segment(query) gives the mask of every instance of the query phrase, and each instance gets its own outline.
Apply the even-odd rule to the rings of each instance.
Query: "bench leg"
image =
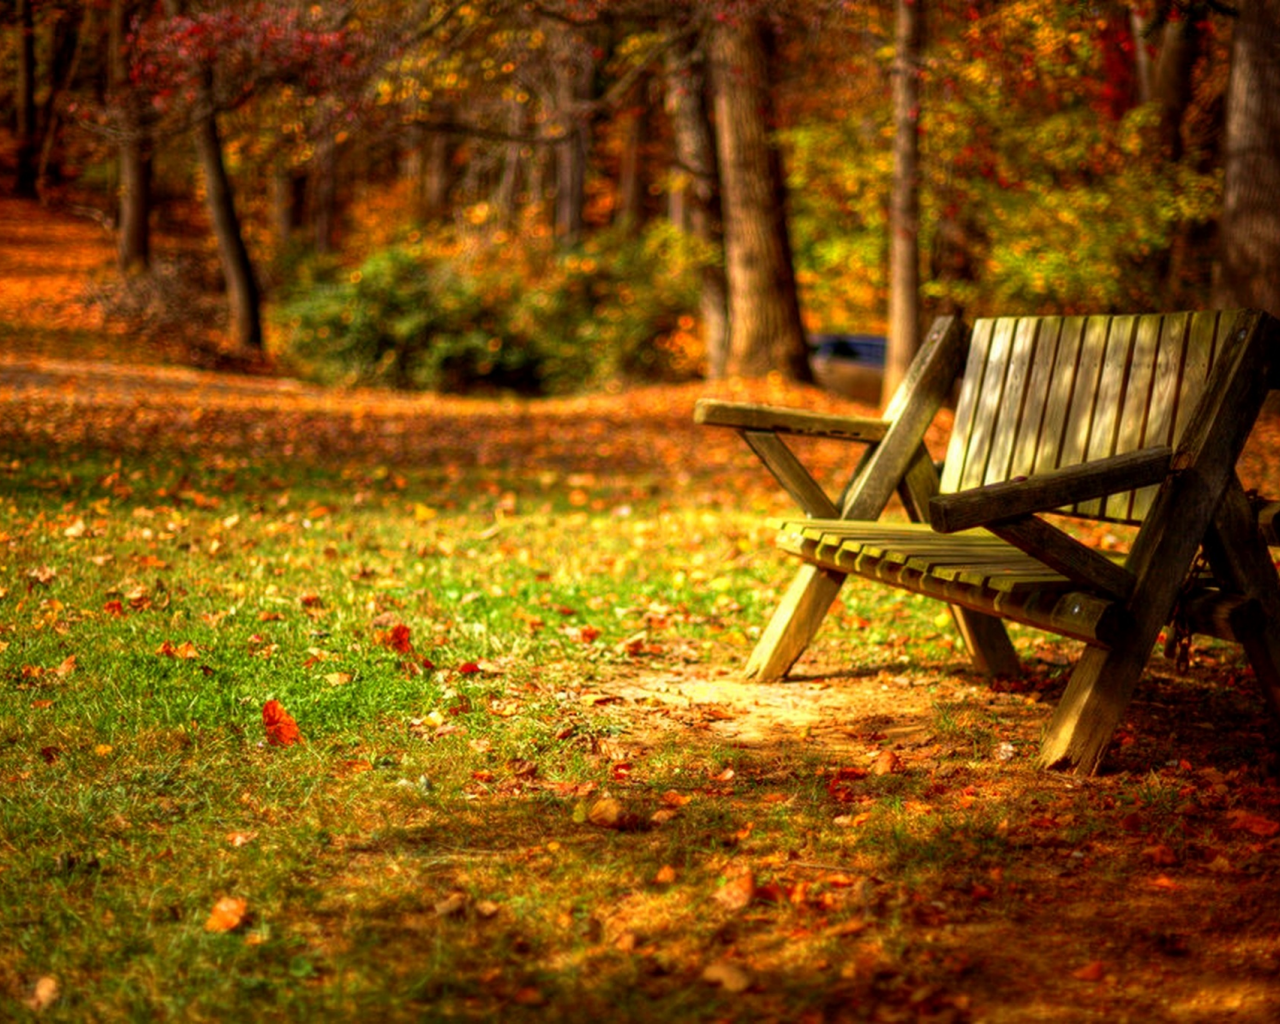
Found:
[[[809,644],[834,601],[847,575],[806,564],[801,567],[763,633],[746,666],[745,675],[747,679],[762,682],[772,682],[784,677]]]
[[[1038,762],[1042,768],[1074,770],[1087,776],[1096,772],[1104,751],[1119,724],[1153,648],[1159,628],[1138,634],[1136,629],[1111,650],[1087,645],[1076,666],[1065,693],[1055,711],[1042,744]]]
[[[1022,670],[1021,663],[1011,642],[1003,622],[998,618],[952,604],[953,619],[963,638],[977,672],[990,677],[1019,675]]]

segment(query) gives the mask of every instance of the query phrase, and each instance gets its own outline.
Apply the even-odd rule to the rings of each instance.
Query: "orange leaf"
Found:
[[[1082,966],[1071,973],[1072,977],[1078,980],[1092,982],[1097,982],[1102,980],[1105,975],[1105,965],[1103,961],[1096,960]]]
[[[741,910],[750,904],[756,895],[756,886],[753,874],[749,870],[730,879],[713,894],[713,898],[728,910]]]
[[[288,746],[303,740],[295,720],[277,700],[270,700],[264,705],[262,715],[269,745]]]
[[[216,902],[204,927],[206,931],[217,933],[224,933],[233,931],[245,924],[247,915],[247,900],[237,897],[223,897]]]
[[[77,659],[75,655],[71,655],[66,658],[57,668],[53,669],[54,674],[60,676],[65,676],[71,673],[75,668],[77,663]]]

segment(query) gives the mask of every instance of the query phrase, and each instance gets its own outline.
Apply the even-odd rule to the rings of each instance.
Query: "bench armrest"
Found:
[[[702,399],[696,403],[694,418],[696,424],[728,427],[742,430],[761,431],[871,443],[882,440],[890,425],[886,420],[868,417],[850,417],[754,404]]]
[[[1169,473],[1172,461],[1172,448],[1161,446],[1123,454],[1026,477],[933,497],[930,501],[930,521],[936,532],[949,533],[1046,511],[1161,482]]]

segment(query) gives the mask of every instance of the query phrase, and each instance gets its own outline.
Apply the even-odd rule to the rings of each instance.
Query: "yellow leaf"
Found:
[[[233,931],[245,924],[247,916],[247,901],[239,897],[223,897],[216,902],[204,927],[206,931],[214,933],[224,933]]]

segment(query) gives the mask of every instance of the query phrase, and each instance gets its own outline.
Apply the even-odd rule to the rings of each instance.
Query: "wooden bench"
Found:
[[[779,523],[777,544],[804,562],[747,663],[747,676],[765,681],[783,677],[808,645],[848,573],[948,601],[976,667],[988,674],[1014,674],[1021,669],[1003,623],[1012,620],[1083,641],[1085,646],[1042,742],[1041,765],[1094,772],[1163,628],[1180,639],[1196,632],[1242,643],[1273,711],[1280,715],[1280,582],[1268,548],[1277,507],[1246,495],[1234,468],[1270,388],[1280,387],[1280,322],[1261,311],[1229,311],[1130,316],[979,319],[970,331],[954,317],[935,322],[906,379],[879,419],[848,418],[718,401],[699,402],[697,422],[736,428],[805,514]],[[830,498],[787,445],[787,434],[858,441],[867,447],[842,496]],[[1077,540],[1044,512],[1136,526],[1127,554],[1104,553]],[[925,432],[960,379],[954,422],[940,475],[923,443]],[[911,522],[879,518],[896,492]]]

